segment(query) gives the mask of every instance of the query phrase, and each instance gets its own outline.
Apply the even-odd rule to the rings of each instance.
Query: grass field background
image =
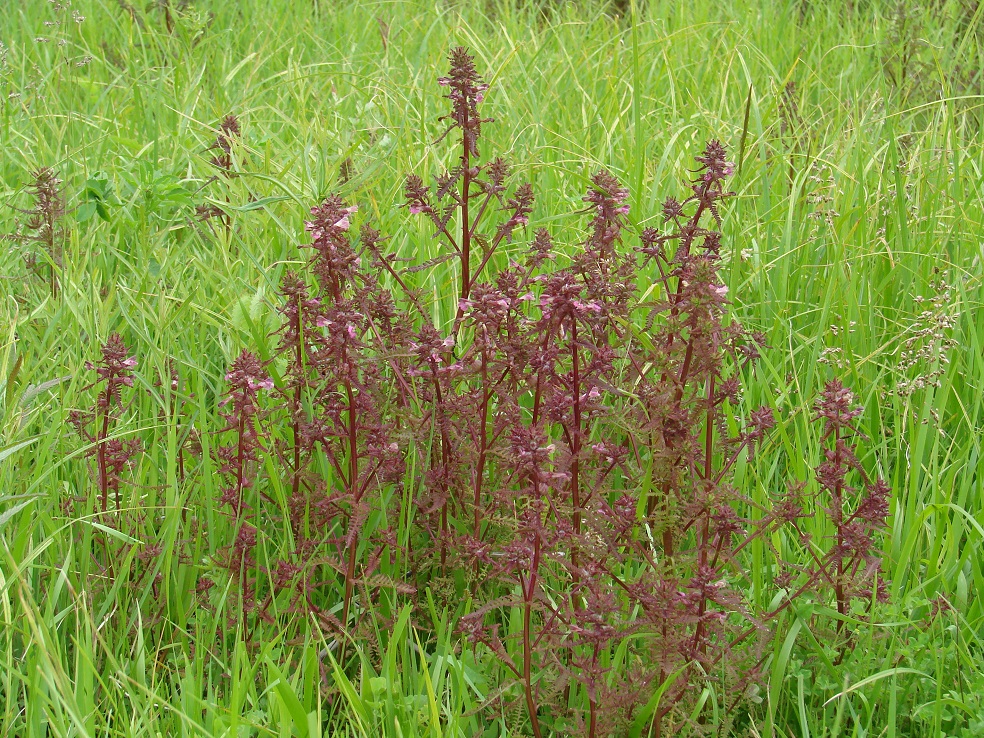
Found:
[[[405,174],[432,175],[454,161],[438,139],[445,102],[436,83],[451,45],[468,45],[489,82],[483,147],[506,155],[537,191],[533,224],[550,226],[564,250],[582,239],[576,216],[590,173],[607,166],[629,186],[633,229],[658,223],[661,200],[680,191],[693,157],[710,137],[722,139],[738,166],[723,224],[728,283],[738,319],[767,334],[770,346],[746,404],[772,404],[781,419],[767,462],[750,463],[739,478],[753,498],[810,476],[820,450],[810,407],[825,380],[838,375],[864,403],[865,464],[890,480],[895,493],[884,555],[892,595],[849,657],[837,665],[808,611],[784,614],[741,734],[796,736],[984,736],[984,506],[981,444],[984,427],[984,135],[984,6],[968,2],[721,0],[604,7],[588,3],[511,4],[206,0],[182,8],[95,0],[54,3],[32,0],[3,10],[0,37],[0,233],[12,234],[29,206],[31,171],[46,165],[60,173],[69,207],[59,296],[24,265],[30,244],[0,241],[0,734],[12,736],[277,736],[322,734],[321,710],[339,715],[331,735],[505,735],[473,713],[492,682],[495,665],[452,647],[455,614],[439,606],[398,620],[379,673],[335,674],[337,699],[323,705],[318,663],[324,637],[311,622],[269,631],[259,653],[247,650],[219,613],[196,608],[194,584],[224,535],[207,454],[191,462],[181,483],[178,450],[193,423],[207,451],[227,363],[246,345],[269,359],[275,345],[277,283],[286,267],[303,259],[303,218],[331,190],[358,204],[401,255],[423,263],[438,253],[428,227],[398,208]],[[92,556],[107,532],[96,513],[65,515],[65,499],[92,496],[90,464],[66,419],[71,410],[92,405],[86,368],[111,331],[120,331],[138,357],[137,386],[120,432],[145,444],[125,504],[139,514],[122,572],[151,544],[160,548],[139,587],[118,586],[97,571]],[[220,120],[232,112],[243,128],[230,179],[208,163]],[[452,320],[457,301],[451,269],[419,272],[439,323]],[[228,211],[232,227],[194,217],[202,203]],[[422,648],[411,625],[425,618],[436,635]],[[166,392],[172,358],[182,378],[180,392]],[[726,715],[712,713],[708,722],[728,734]]]

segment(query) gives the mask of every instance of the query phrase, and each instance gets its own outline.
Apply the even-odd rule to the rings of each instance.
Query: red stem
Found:
[[[589,697],[589,719],[588,738],[595,738],[597,730],[597,703],[594,697]],[[593,652],[593,666],[597,667],[600,646],[596,643]]]
[[[237,456],[236,479],[237,508],[236,513],[238,518],[243,505],[244,485],[245,470],[244,449],[245,419],[244,415],[241,411],[237,420]]]
[[[437,372],[436,366],[432,364],[432,376],[435,389],[436,409],[436,421],[439,426],[441,434],[441,445],[442,461],[446,472],[450,461],[451,445],[444,423],[444,408],[443,397],[440,386],[440,382]],[[444,498],[441,511],[441,565],[443,570],[446,564],[447,551],[446,551],[448,524],[448,505],[450,492],[445,485],[444,490]],[[441,477],[446,479],[446,473]]]
[[[104,514],[108,508],[108,492],[109,486],[105,443],[108,435],[110,418],[109,407],[112,400],[109,387],[107,387],[104,396],[103,421],[102,428],[97,438],[97,459],[102,511]]]
[[[681,254],[685,256],[689,254],[698,230],[700,221],[709,201],[707,192],[709,185],[704,184],[701,195],[697,197],[698,204],[697,208],[681,232],[676,261],[678,261]],[[677,316],[680,311],[679,304],[684,286],[683,279],[679,277],[670,312],[670,320]],[[689,361],[692,345],[692,340],[681,372],[680,383],[677,392],[676,403],[682,396],[682,387],[689,369]],[[671,531],[665,530],[663,536],[664,550],[668,558],[672,558],[673,541]],[[655,509],[655,498],[650,497],[647,507],[647,512],[651,516]],[[668,502],[670,490],[668,481],[662,488],[664,499]],[[669,336],[667,344],[667,352],[672,346],[676,337],[675,333]],[[660,384],[665,384],[668,378],[665,371],[660,380]],[[664,445],[671,446],[667,442],[664,434]]]
[[[838,479],[832,492],[833,496],[832,507],[836,516],[837,536],[837,571],[835,585],[835,590],[838,613],[843,616],[847,614],[847,604],[844,591],[844,579],[843,536],[844,520],[842,486],[842,480]],[[834,428],[834,458],[832,463],[836,468],[840,468],[843,462],[839,440],[839,428]],[[842,630],[844,621],[840,619],[837,624],[837,633]]]
[[[577,322],[576,318],[572,314],[571,319],[571,341],[572,359],[573,433],[570,440],[572,457],[571,480],[571,486],[573,510],[573,523],[575,543],[581,532],[581,508],[579,470],[579,460],[581,444],[581,421],[579,360]],[[572,547],[571,558],[574,569],[574,584],[578,584],[579,578],[577,572],[578,560],[576,543]]]
[[[533,554],[528,582],[524,589],[523,642],[523,675],[525,699],[535,738],[542,738],[542,734],[538,720],[537,709],[532,686],[532,607],[536,589],[538,577],[537,573],[540,560],[540,539],[538,534],[534,533]]]
[[[301,411],[302,400],[303,360],[303,342],[301,312],[303,308],[302,301],[298,295],[296,308],[297,312],[293,328],[297,336],[297,344],[294,348],[295,352],[295,379],[297,383],[294,390],[292,423],[293,445],[293,467],[292,494],[295,500],[299,494],[300,480],[300,466],[301,448],[299,415]]]
[[[349,454],[349,471],[347,479],[351,504],[353,511],[360,501],[361,493],[358,487],[357,422],[355,402],[350,379],[346,378],[345,385],[349,414],[348,432]],[[348,560],[345,578],[345,590],[343,604],[342,623],[347,627],[348,618],[354,586],[357,552],[359,540],[359,530],[348,530],[349,545]],[[344,348],[342,361],[345,362]]]
[[[469,219],[469,203],[471,178],[470,167],[470,147],[468,131],[468,106],[464,105],[464,120],[462,124],[462,154],[461,158],[463,170],[462,181],[461,224],[461,300],[467,299],[470,291],[470,252],[471,230]]]
[[[713,374],[708,382],[705,440],[704,476],[707,480],[711,474],[713,443],[713,397],[715,381]],[[699,567],[704,568],[707,564],[710,535],[710,510],[706,509],[703,512],[703,524],[699,544]],[[706,652],[706,645],[703,641],[704,629],[703,617],[706,613],[707,599],[702,592],[698,613],[697,624],[695,630],[693,644],[694,649],[702,655]]]
[[[474,526],[473,535],[477,543],[481,537],[481,498],[485,465],[487,452],[488,436],[487,420],[490,395],[487,376],[487,352],[483,349],[481,357],[481,374],[482,388],[481,421],[479,447],[479,452],[474,480],[473,512]],[[478,564],[476,561],[476,575]]]

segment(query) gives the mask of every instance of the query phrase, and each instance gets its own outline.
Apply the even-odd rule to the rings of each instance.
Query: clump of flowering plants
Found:
[[[198,584],[201,603],[211,607],[210,587],[220,575],[229,616],[254,644],[260,627],[290,616],[332,637],[320,659],[350,672],[382,653],[386,632],[377,624],[408,604],[437,603],[454,612],[461,652],[486,662],[496,684],[481,697],[483,716],[502,715],[510,730],[541,735],[668,735],[701,725],[707,709],[733,715],[759,674],[770,623],[803,596],[835,605],[839,646],[846,650],[852,635],[843,624],[883,596],[877,537],[888,515],[889,486],[866,475],[855,446],[859,411],[851,391],[832,381],[814,407],[826,448],[814,480],[753,499],[735,477],[742,463],[773,450],[769,437],[778,421],[769,407],[747,408],[742,390],[766,346],[764,337],[735,321],[723,278],[721,218],[734,168],[722,143],[711,140],[696,158],[682,199],[667,198],[649,228],[634,228],[627,188],[607,169],[594,173],[575,218],[582,236],[561,245],[547,228],[530,229],[535,193],[527,182],[511,189],[507,162],[480,154],[486,86],[466,49],[455,48],[442,84],[450,105],[442,139],[453,136],[455,165],[428,185],[416,174],[406,177],[403,205],[430,225],[444,252],[427,263],[407,267],[353,204],[332,193],[312,209],[306,222],[308,265],[281,276],[275,351],[266,362],[246,349],[227,367],[216,445],[218,503],[232,531],[211,559],[220,570]],[[94,447],[101,511],[113,510],[129,450],[113,451],[110,427],[134,362],[119,339],[112,338],[96,371],[105,383],[94,418],[76,418]],[[456,284],[440,325],[412,274],[452,261]],[[755,591],[749,566],[753,549],[768,555],[773,591]],[[830,540],[810,540],[800,518],[821,511],[829,519]],[[214,164],[225,173],[235,129],[224,126]],[[509,262],[495,270],[490,265],[512,240]],[[352,660],[352,643],[367,646]],[[782,558],[793,549],[799,565]]]

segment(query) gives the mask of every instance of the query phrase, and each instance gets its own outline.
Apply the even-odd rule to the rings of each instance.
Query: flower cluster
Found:
[[[234,517],[240,518],[247,504],[246,492],[252,485],[252,467],[257,464],[262,447],[261,434],[257,424],[260,412],[259,391],[273,389],[273,382],[266,374],[260,361],[254,354],[244,350],[233,362],[225,377],[229,388],[220,405],[226,409],[221,414],[227,424],[219,432],[234,432],[233,442],[218,447],[217,456],[221,463],[219,471],[229,479],[229,483],[221,488],[221,502],[229,508]]]
[[[219,131],[215,141],[208,150],[218,150],[218,152],[209,162],[226,176],[232,176],[233,172],[232,149],[233,143],[242,136],[239,122],[235,115],[230,114],[226,116],[219,125]]]
[[[52,297],[57,296],[59,288],[58,273],[62,266],[65,235],[61,222],[66,214],[66,208],[61,180],[53,168],[43,167],[31,173],[32,183],[27,189],[34,201],[32,207],[26,211],[27,219],[23,226],[28,232],[22,233],[22,226],[18,224],[17,232],[4,236],[14,242],[39,244],[43,250],[43,255],[49,266],[49,281]],[[40,270],[37,253],[26,253],[25,258],[28,268],[38,274]]]
[[[511,197],[505,197],[509,166],[502,158],[496,158],[484,165],[479,162],[478,142],[482,124],[492,122],[491,118],[482,118],[477,110],[488,87],[475,69],[473,57],[462,47],[456,47],[449,53],[450,70],[448,75],[439,79],[441,85],[449,88],[447,96],[451,104],[451,112],[440,119],[450,122],[442,138],[456,129],[461,133],[459,165],[435,178],[434,193],[425,185],[422,178],[413,174],[407,176],[404,189],[405,205],[412,214],[426,214],[435,226],[435,236],[443,240],[452,253],[439,261],[457,258],[460,301],[468,299],[472,285],[477,282],[500,245],[510,239],[515,229],[528,223],[534,200],[533,188],[528,183],[519,185]],[[493,203],[500,203],[502,211],[508,214],[497,226],[484,249],[484,253],[476,268],[473,262],[473,244],[484,238],[480,230],[484,217]],[[455,333],[462,317],[460,308],[455,321]],[[460,225],[456,234],[453,221],[457,218]]]
[[[856,454],[853,439],[860,435],[854,423],[863,410],[855,403],[854,393],[835,379],[827,383],[815,406],[815,419],[823,423],[823,439],[829,445],[824,451],[824,461],[816,468],[816,477],[822,490],[829,495],[827,514],[835,528],[835,541],[827,556],[818,566],[815,578],[833,583],[838,613],[847,616],[851,600],[858,598],[870,602],[873,593],[881,600],[887,596],[886,581],[880,575],[880,560],[875,553],[874,533],[885,527],[889,511],[890,487],[883,479],[869,480]],[[867,490],[851,511],[849,496],[855,490],[847,483],[851,472],[858,473]],[[843,625],[843,621],[838,622],[838,631]]]
[[[136,358],[131,356],[120,334],[112,333],[101,349],[101,359],[96,362],[85,362],[85,368],[96,373],[98,378],[94,384],[104,383],[97,396],[94,413],[73,411],[69,419],[81,436],[94,445],[86,454],[95,455],[97,462],[97,481],[101,509],[104,514],[109,511],[111,499],[118,511],[120,490],[123,473],[143,447],[138,439],[125,439],[114,436],[114,428],[118,414],[122,409],[122,391],[124,387],[133,387],[134,382],[132,372],[137,364]],[[90,424],[95,429],[89,430]]]

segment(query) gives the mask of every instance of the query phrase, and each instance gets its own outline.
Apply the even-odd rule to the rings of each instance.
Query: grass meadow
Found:
[[[813,486],[824,443],[813,407],[826,382],[837,377],[858,396],[859,464],[891,485],[889,520],[875,541],[888,598],[844,613],[821,595],[782,610],[760,635],[757,678],[731,695],[698,678],[657,726],[657,701],[630,716],[618,735],[865,736],[984,736],[984,311],[984,6],[968,0],[724,0],[713,2],[562,3],[263,0],[131,3],[120,0],[27,0],[0,13],[0,565],[0,735],[29,738],[83,736],[517,736],[533,734],[526,707],[494,652],[461,636],[459,620],[474,607],[474,587],[434,572],[411,595],[360,599],[360,634],[341,650],[326,621],[285,607],[268,618],[235,617],[235,584],[218,563],[236,533],[219,501],[222,474],[216,457],[230,362],[247,347],[282,381],[277,355],[281,278],[310,258],[304,220],[329,193],[338,192],[383,234],[409,271],[427,317],[445,333],[454,322],[461,284],[430,224],[402,208],[405,175],[431,176],[456,164],[457,150],[442,140],[448,51],[465,45],[487,83],[481,147],[508,158],[537,195],[530,221],[490,260],[489,271],[505,269],[539,225],[550,229],[561,261],[586,239],[583,195],[602,166],[629,188],[625,248],[648,226],[661,227],[663,199],[680,195],[707,140],[720,139],[735,165],[721,209],[721,266],[733,317],[765,335],[767,346],[728,416],[734,425],[760,404],[773,408],[777,422],[758,454],[741,458],[731,481],[752,508],[798,480]],[[109,511],[100,506],[93,444],[74,431],[71,418],[94,407],[100,386],[90,364],[115,331],[138,362],[114,416],[113,439],[140,442]],[[769,610],[769,548],[744,548],[737,588]],[[409,541],[423,470],[408,451],[406,477],[391,525],[396,540]],[[272,515],[255,550],[261,571],[293,556],[293,535]],[[33,172],[52,169],[63,204],[50,226],[30,227],[38,199]],[[286,505],[288,488],[271,452],[258,459],[268,506]],[[819,547],[834,531],[818,501],[800,527]],[[211,160],[228,114],[239,122],[225,169]],[[607,734],[604,726],[554,722],[543,707],[544,734]],[[330,577],[318,590],[340,619],[341,582]],[[561,697],[576,716],[592,693],[572,687]],[[408,557],[389,553],[382,573],[397,579]],[[613,654],[604,680],[633,668]],[[505,614],[503,636],[519,627],[519,617]]]

